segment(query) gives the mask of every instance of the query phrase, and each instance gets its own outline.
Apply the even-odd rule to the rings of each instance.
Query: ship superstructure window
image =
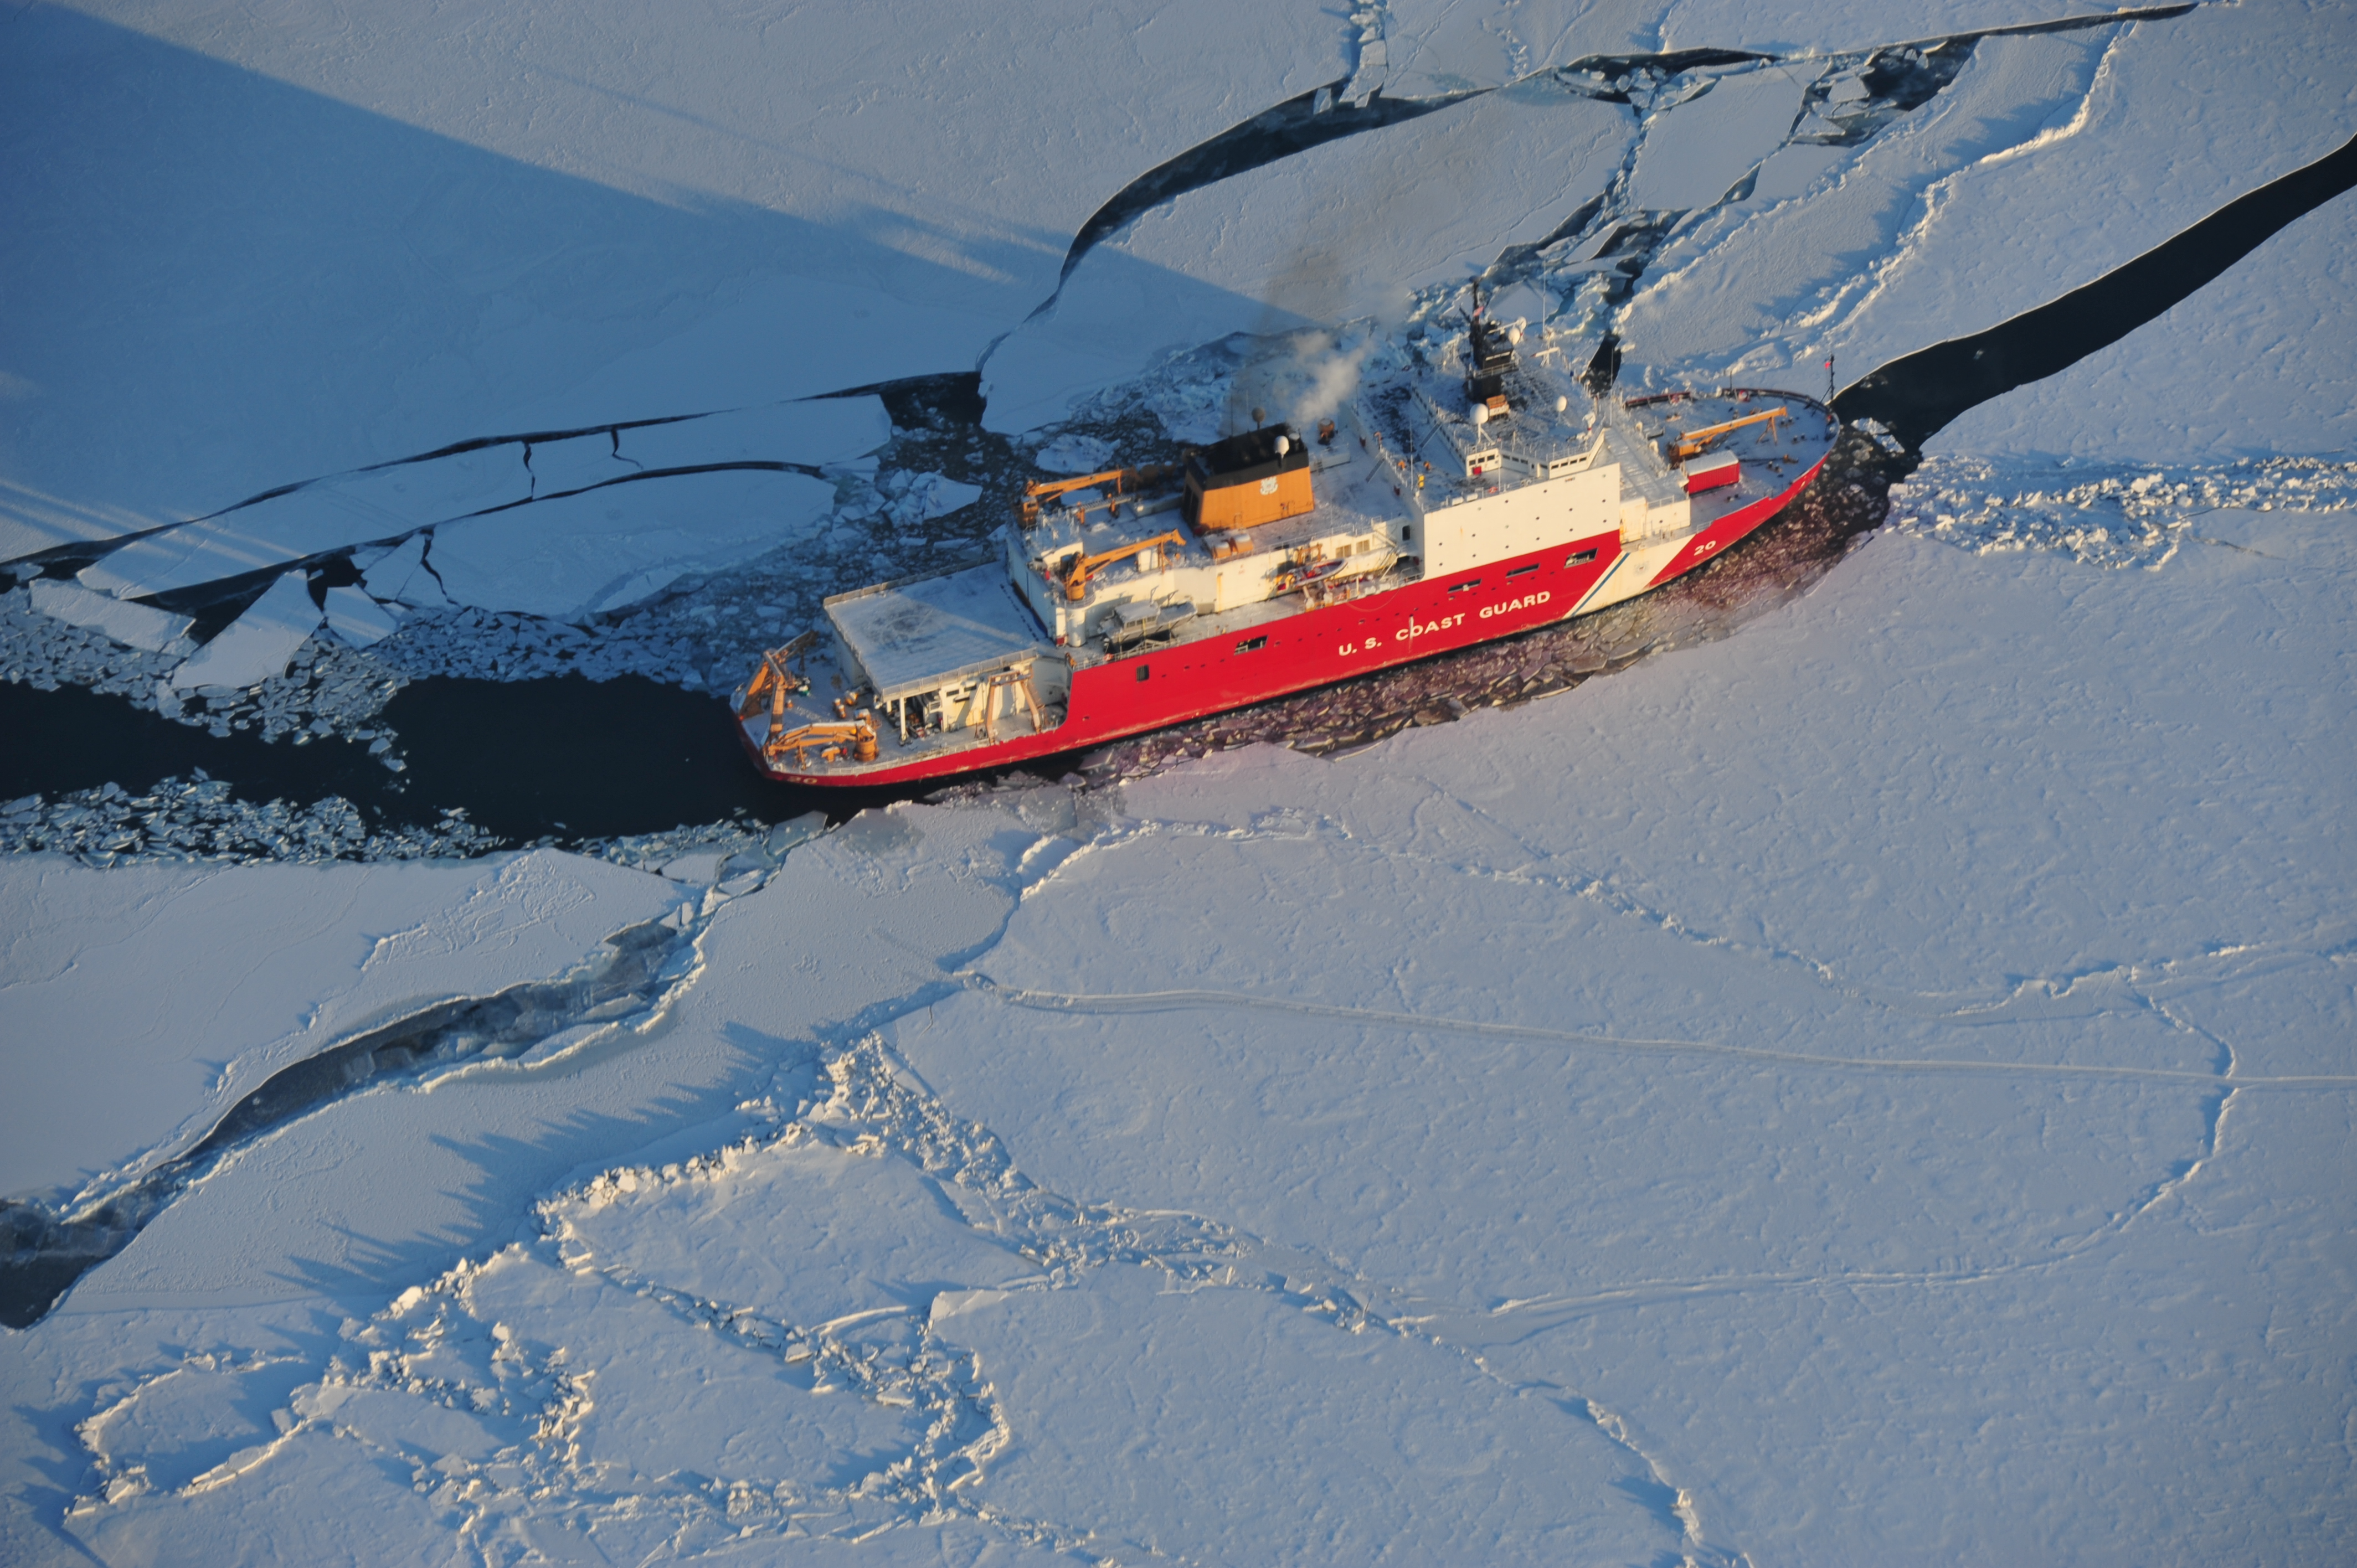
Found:
[[[1593,563],[1597,557],[1597,549],[1591,548],[1575,553],[1566,559],[1566,567],[1581,565]]]
[[[1479,587],[1481,582],[1481,578],[1474,578],[1450,586],[1448,590],[1450,595],[1458,595]]]
[[[1267,637],[1264,635],[1241,641],[1235,647],[1234,651],[1239,654],[1259,650],[1266,645]]]
[[[1534,563],[1508,571],[1505,580],[1512,582],[1528,575],[1538,569],[1538,564]]]
[[[1144,663],[1137,665],[1135,677],[1136,681],[1143,682],[1148,680],[1150,675],[1150,667]]]

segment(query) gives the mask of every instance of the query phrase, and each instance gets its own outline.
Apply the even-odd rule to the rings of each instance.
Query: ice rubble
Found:
[[[240,798],[229,780],[167,776],[140,793],[109,784],[48,798],[38,793],[0,804],[0,854],[55,854],[99,869],[132,864],[390,862],[479,856],[504,847],[501,840],[468,821],[465,808],[442,808],[432,823],[371,823],[351,801],[335,794],[298,806],[279,798],[259,802]]]

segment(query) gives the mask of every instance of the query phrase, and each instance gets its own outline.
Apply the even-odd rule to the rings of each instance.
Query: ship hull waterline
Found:
[[[807,770],[772,766],[746,725],[736,727],[756,768],[775,782],[811,787],[891,787],[968,775],[1075,752],[1576,619],[1624,560],[1620,533],[1610,530],[1480,567],[1401,586],[1291,616],[1254,628],[1258,644],[1249,649],[1214,639],[1147,649],[1074,671],[1064,721],[1034,733],[1023,717],[1007,716],[997,738],[907,761],[839,762]],[[1649,593],[1706,563],[1775,519],[1818,477],[1826,459],[1823,456],[1790,485],[1697,531],[1642,588]],[[1615,595],[1610,603],[1624,603],[1639,595]]]

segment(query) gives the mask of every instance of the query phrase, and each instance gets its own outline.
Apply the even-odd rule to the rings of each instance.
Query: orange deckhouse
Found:
[[[1253,528],[1308,513],[1314,509],[1309,455],[1301,440],[1282,424],[1255,429],[1189,452],[1185,461],[1183,517],[1200,532],[1224,532]]]

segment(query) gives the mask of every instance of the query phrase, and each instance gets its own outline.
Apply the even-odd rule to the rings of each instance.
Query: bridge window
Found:
[[[1566,567],[1581,565],[1593,563],[1597,559],[1598,550],[1591,548],[1575,553],[1568,558],[1566,563]]]
[[[1235,647],[1234,652],[1241,654],[1258,650],[1264,648],[1267,641],[1267,637],[1265,635],[1240,641]]]

